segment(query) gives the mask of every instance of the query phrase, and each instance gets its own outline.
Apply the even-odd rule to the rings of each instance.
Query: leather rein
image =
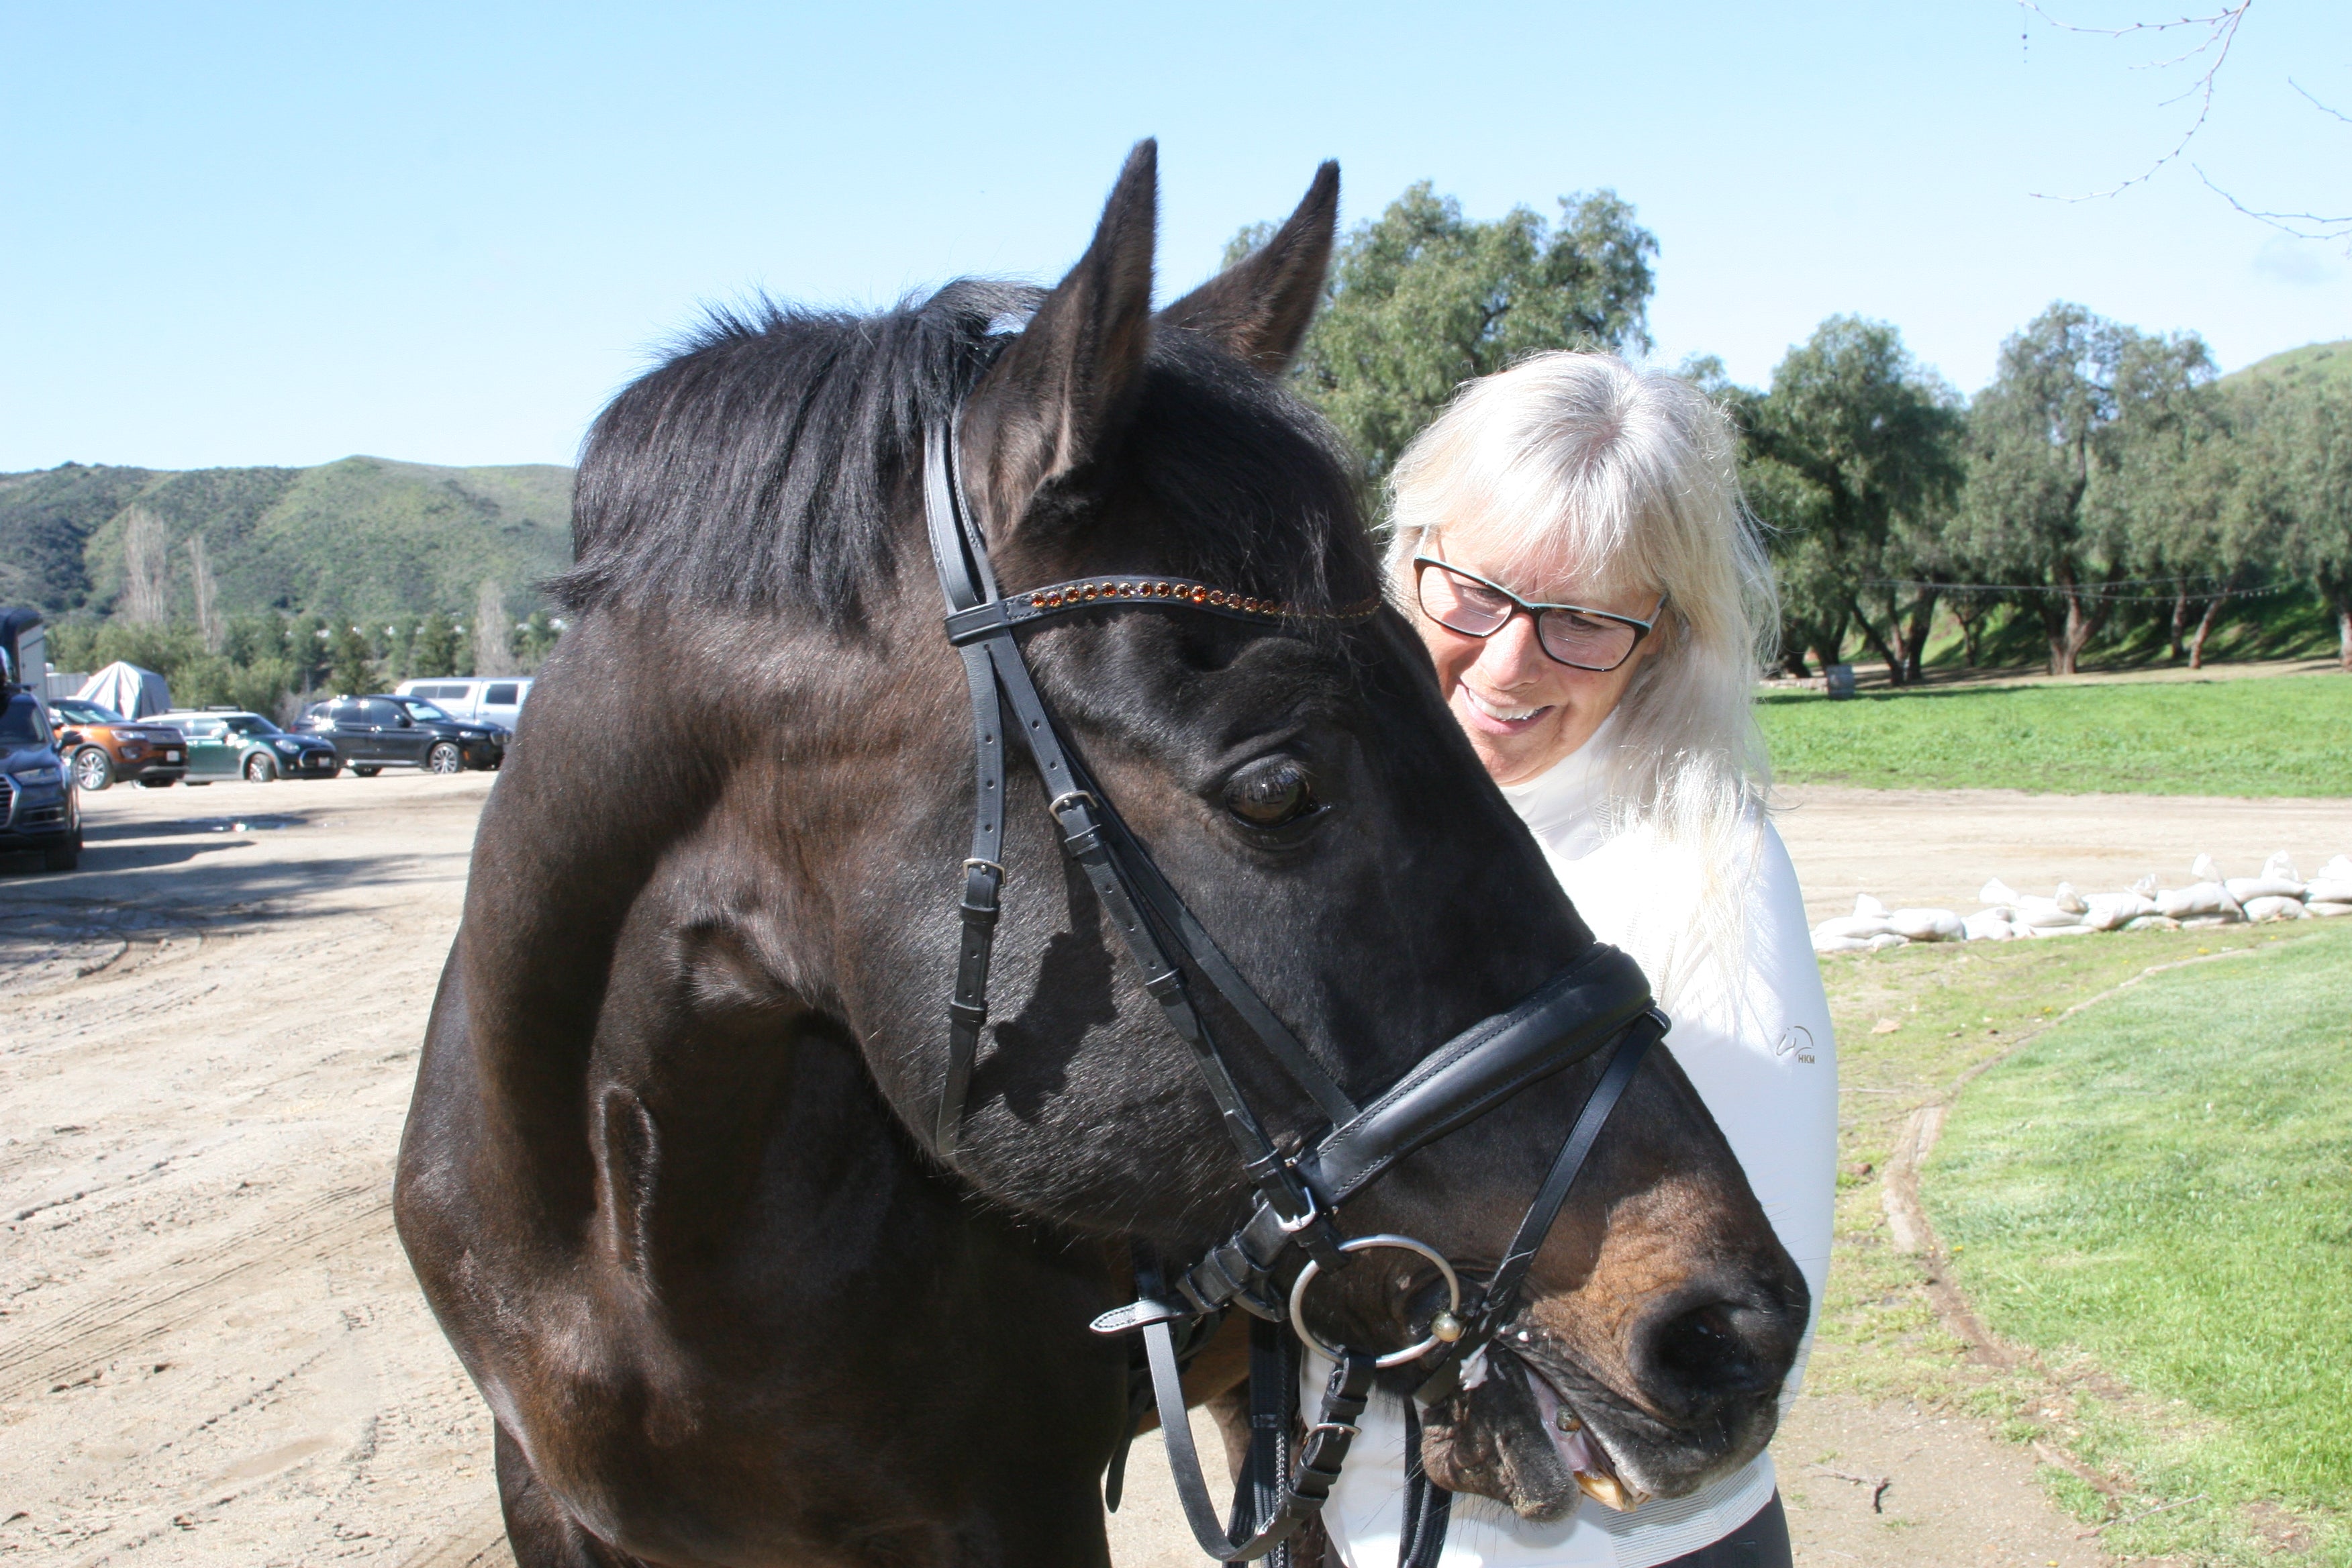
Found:
[[[953,413],[925,434],[925,503],[929,544],[948,607],[947,635],[964,662],[974,718],[976,810],[961,905],[961,931],[944,1076],[932,1131],[938,1157],[953,1165],[974,1060],[988,1016],[987,988],[1002,886],[1007,729],[1019,735],[1041,779],[1066,853],[1080,865],[1169,1026],[1190,1048],[1253,1185],[1253,1213],[1229,1237],[1187,1268],[1168,1268],[1137,1243],[1139,1299],[1092,1323],[1099,1334],[1139,1332],[1180,1499],[1201,1548],[1216,1561],[1290,1563],[1290,1542],[1319,1512],[1338,1479],[1380,1370],[1413,1363],[1419,1382],[1407,1406],[1409,1495],[1401,1564],[1412,1568],[1436,1563],[1449,1497],[1421,1476],[1414,1407],[1451,1396],[1464,1370],[1516,1312],[1528,1268],[1615,1105],[1667,1023],[1632,958],[1601,943],[1510,1010],[1477,1023],[1429,1054],[1369,1105],[1359,1107],[1250,986],[1184,904],[1063,742],[1032,679],[1017,631],[1075,612],[1144,607],[1183,609],[1267,624],[1367,619],[1380,602],[1325,614],[1178,577],[1091,577],[1003,595],[963,492]],[[1612,1051],[1494,1273],[1465,1300],[1460,1277],[1440,1251],[1405,1236],[1346,1236],[1338,1209],[1409,1154],[1605,1047]],[[1416,1343],[1384,1354],[1320,1342],[1307,1327],[1303,1304],[1312,1280],[1380,1248],[1412,1251],[1438,1268],[1449,1298]],[[1179,1331],[1195,1351],[1232,1307],[1252,1314],[1250,1447],[1230,1522],[1218,1519],[1192,1441],[1180,1378]],[[1213,988],[1330,1123],[1312,1145],[1286,1155],[1263,1129],[1189,993],[1192,975]],[[1301,1338],[1336,1362],[1316,1419],[1294,1443]],[[1117,1508],[1126,1450],[1124,1438],[1105,1486],[1108,1506]],[[1295,1250],[1304,1258],[1286,1292],[1275,1282]]]

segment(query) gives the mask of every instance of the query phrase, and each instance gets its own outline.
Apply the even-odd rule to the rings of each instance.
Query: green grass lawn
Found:
[[[2118,1553],[2206,1563],[2275,1562],[2278,1550],[2352,1563],[2352,1404],[2340,1362],[2352,1355],[2352,921],[1999,944],[1931,945],[1823,962],[1841,1058],[1842,1111],[1837,1247],[1807,1387],[1967,1411],[2108,1479],[2105,1497],[2054,1464],[2042,1467],[2045,1483]],[[1956,1110],[1926,1174],[1924,1198],[1954,1257],[1927,1260],[1895,1251],[1881,1203],[1881,1176],[1911,1111],[1958,1094]],[[2036,1352],[2006,1368],[1973,1361],[1938,1316],[1927,1280],[1947,1267],[2003,1340]]]
[[[1923,1196],[1965,1290],[1997,1332],[2036,1347],[2061,1364],[2083,1357],[2131,1391],[2100,1402],[2077,1451],[2128,1469],[2147,1489],[2236,1507],[2263,1501],[2330,1510],[2352,1500],[2352,931],[2328,929],[2239,959],[2163,973],[2048,1031],[1966,1089],[1923,1176]],[[2147,1545],[2201,1557],[2231,1544],[2183,1510]]]
[[[1788,783],[1831,782],[1871,787],[2011,788],[2068,794],[2116,791],[2145,794],[2352,796],[2352,678],[2324,674],[2232,680],[1875,692],[1840,702],[1811,693],[1769,694],[1759,707],[1777,777]]]

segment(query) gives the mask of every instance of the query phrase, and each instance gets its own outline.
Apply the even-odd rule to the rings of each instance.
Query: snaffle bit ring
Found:
[[[1394,1234],[1377,1234],[1342,1241],[1339,1249],[1345,1254],[1372,1249],[1397,1249],[1412,1252],[1430,1261],[1441,1271],[1448,1290],[1448,1305],[1438,1321],[1457,1322],[1462,1296],[1458,1278],[1447,1259],[1434,1249],[1412,1238]],[[1302,1310],[1307,1289],[1320,1271],[1320,1264],[1310,1258],[1297,1276],[1289,1294],[1289,1321],[1300,1339],[1338,1361],[1347,1352],[1324,1342],[1307,1326]],[[1460,1336],[1458,1326],[1452,1336],[1433,1332],[1410,1346],[1375,1358],[1375,1368],[1388,1369],[1420,1358],[1446,1340]]]

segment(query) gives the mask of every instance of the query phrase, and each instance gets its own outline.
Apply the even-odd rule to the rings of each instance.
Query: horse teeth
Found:
[[[1638,1506],[1641,1500],[1614,1477],[1593,1472],[1580,1470],[1574,1472],[1574,1479],[1580,1489],[1595,1500],[1614,1511],[1629,1512]]]

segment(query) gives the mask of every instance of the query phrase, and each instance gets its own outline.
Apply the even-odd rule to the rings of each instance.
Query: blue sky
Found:
[[[1963,391],[1989,378],[2000,338],[2060,297],[2147,329],[2201,331],[2225,369],[2302,342],[2352,336],[2352,269],[2342,246],[2293,242],[2229,211],[2187,163],[2257,205],[2352,212],[2352,130],[2298,98],[2289,79],[2352,113],[2352,5],[2258,0],[2189,157],[2116,198],[2067,204],[2032,195],[2095,191],[2142,172],[2189,124],[2186,69],[2134,69],[2171,47],[2052,32],[2004,0],[1767,6],[1746,4],[921,5],[124,5],[0,3],[0,470],[75,460],[167,466],[321,462],[356,451],[444,464],[568,460],[594,410],[705,304],[765,291],[823,303],[875,304],[967,271],[1053,278],[1077,254],[1127,145],[1145,133],[1161,138],[1163,294],[1205,276],[1237,226],[1287,211],[1321,157],[1340,158],[1349,224],[1426,177],[1480,217],[1605,185],[1633,201],[1662,243],[1653,320],[1662,361],[1708,351],[1752,384],[1831,312],[1882,317]],[[2151,0],[2046,0],[2053,16],[2091,24],[2175,14]]]

